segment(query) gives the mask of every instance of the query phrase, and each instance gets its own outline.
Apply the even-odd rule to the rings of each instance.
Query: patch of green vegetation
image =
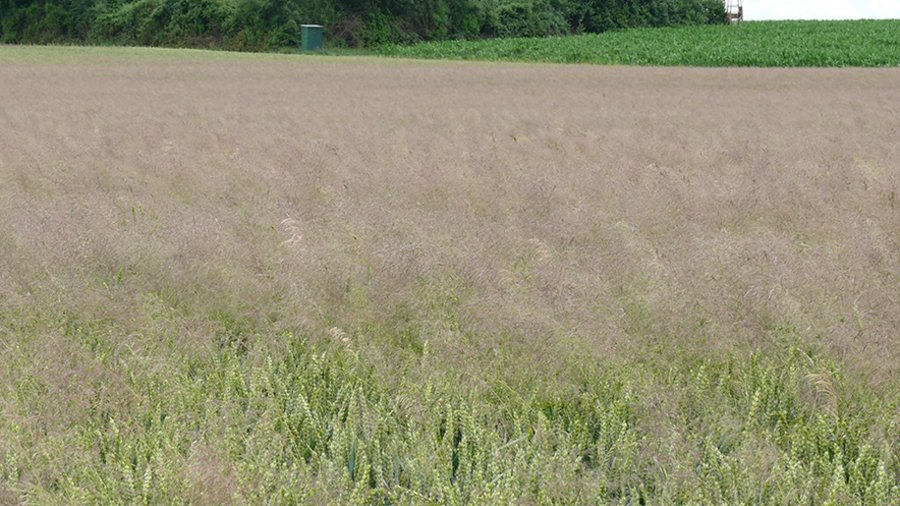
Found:
[[[236,60],[254,61],[279,59],[286,57],[275,53],[256,54],[213,50],[107,46],[73,46],[69,45],[47,46],[21,45],[0,45],[0,63],[31,64],[104,64],[127,65],[140,65],[149,60],[201,61]],[[308,55],[306,59],[319,59],[314,55]]]
[[[151,62],[235,61],[241,62],[301,61],[305,64],[342,63],[365,64],[382,64],[385,60],[381,58],[371,58],[375,53],[369,50],[342,48],[332,48],[316,54],[303,53],[298,49],[280,49],[276,52],[264,53],[252,53],[210,49],[184,49],[152,47],[49,45],[44,46],[32,45],[0,45],[0,64],[39,65],[98,65],[139,66]]]
[[[379,49],[381,55],[412,58],[638,65],[678,66],[815,67],[879,67],[900,65],[900,20],[863,20],[859,21],[783,21],[749,22],[734,26],[714,25],[651,29],[635,29],[577,36],[544,38],[517,38],[474,41],[448,41],[423,43],[410,46],[392,45]]]
[[[789,330],[775,332],[778,353],[697,357],[677,350],[641,353],[640,363],[590,361],[572,353],[551,380],[523,368],[487,368],[477,384],[468,382],[462,366],[443,362],[425,347],[332,329],[331,337],[313,338],[283,332],[237,344],[219,341],[211,355],[193,354],[152,333],[171,324],[145,325],[144,341],[158,343],[144,350],[111,320],[83,321],[67,314],[58,322],[46,321],[45,334],[60,325],[65,338],[55,341],[68,377],[58,377],[41,364],[49,350],[35,340],[40,330],[1,325],[6,383],[0,429],[0,497],[47,503],[204,503],[220,501],[283,504],[574,504],[578,503],[833,504],[887,505],[900,501],[897,404],[847,385],[835,363],[819,356]],[[218,310],[211,314],[203,331],[214,335],[267,334]],[[392,375],[377,365],[380,353],[390,357]],[[497,363],[521,359],[498,355]],[[126,394],[110,398],[111,387]]]

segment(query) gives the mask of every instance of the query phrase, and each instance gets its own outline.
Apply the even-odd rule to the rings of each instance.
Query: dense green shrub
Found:
[[[495,33],[502,37],[559,35],[565,33],[568,29],[566,21],[562,14],[547,1],[501,0],[497,8]]]
[[[59,43],[74,42],[209,47],[245,50],[263,50],[297,46],[299,39],[299,24],[319,23],[327,25],[329,43],[341,46],[378,46],[384,44],[436,40],[558,35],[581,32],[597,32],[628,27],[690,25],[722,22],[724,6],[720,0],[284,0],[0,0],[0,43]]]

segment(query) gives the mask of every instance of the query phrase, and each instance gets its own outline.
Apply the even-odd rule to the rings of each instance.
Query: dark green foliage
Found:
[[[537,37],[584,32],[594,33],[628,27],[691,25],[722,22],[724,16],[723,3],[719,0],[267,0],[0,0],[0,43],[82,43],[212,47],[243,50],[265,50],[298,46],[299,24],[317,23],[326,25],[330,45],[341,46],[373,46],[429,40],[472,39],[488,37]]]

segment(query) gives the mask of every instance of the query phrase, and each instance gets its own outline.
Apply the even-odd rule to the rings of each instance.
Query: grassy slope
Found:
[[[380,60],[372,58],[371,52],[360,50],[331,50],[322,54],[304,54],[297,50],[284,50],[280,52],[262,53],[240,52],[211,49],[186,49],[126,46],[82,46],[60,45],[0,45],[0,64],[94,65],[105,63],[117,65],[139,65],[148,61],[207,61],[260,62],[285,61],[296,61],[297,57],[302,55],[304,62],[316,61],[329,64],[337,64],[333,57],[339,55],[348,63],[378,65]]]
[[[418,58],[642,65],[736,66],[781,67],[900,66],[900,20],[865,20],[861,21],[799,21],[747,22],[737,26],[710,26],[656,29],[639,29],[593,35],[552,38],[529,38],[425,43],[411,46],[390,46],[379,50],[383,55]]]
[[[113,217],[114,231],[81,220],[71,226],[91,232],[70,242],[99,245],[82,259],[61,251],[74,246],[58,237],[52,248],[36,248],[27,238],[0,228],[0,250],[0,502],[67,503],[293,503],[376,504],[651,503],[897,504],[897,402],[846,381],[836,361],[788,327],[770,329],[771,347],[764,353],[743,348],[711,353],[663,345],[645,347],[637,354],[600,358],[581,351],[592,344],[573,336],[542,350],[557,357],[550,375],[529,352],[535,345],[516,336],[458,335],[466,291],[455,276],[426,278],[415,288],[425,313],[383,315],[364,289],[348,284],[326,312],[340,313],[341,299],[363,317],[351,328],[287,329],[279,321],[299,308],[277,281],[292,257],[277,246],[285,238],[257,214],[271,198],[260,199],[240,170],[222,169],[228,192],[210,191],[218,181],[193,182],[168,190],[166,177],[132,195],[126,178],[94,176],[83,186],[59,172],[50,178],[0,165],[17,181],[0,192],[0,211],[12,213],[24,201],[60,219],[90,210],[53,207],[68,200],[62,184],[78,189],[71,194],[104,209],[124,194],[148,208],[129,202]],[[185,236],[167,235],[177,223],[157,208],[203,221],[212,209],[218,211],[228,237],[246,235],[241,247],[223,253],[204,240],[202,227]],[[426,324],[452,332],[459,344],[423,343],[416,329]],[[251,244],[262,244],[265,284],[244,250]],[[178,269],[183,249],[205,251],[195,268]],[[108,71],[112,50],[103,50],[98,68]],[[340,268],[369,261],[364,251]],[[140,55],[164,59],[166,54],[148,51]],[[516,260],[517,269],[532,269],[525,260]],[[447,361],[449,347],[459,361]]]

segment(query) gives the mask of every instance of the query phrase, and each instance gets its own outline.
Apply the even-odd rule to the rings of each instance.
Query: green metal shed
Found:
[[[305,24],[301,26],[301,47],[302,51],[306,52],[321,51],[323,48],[323,35],[324,29],[323,25]]]

